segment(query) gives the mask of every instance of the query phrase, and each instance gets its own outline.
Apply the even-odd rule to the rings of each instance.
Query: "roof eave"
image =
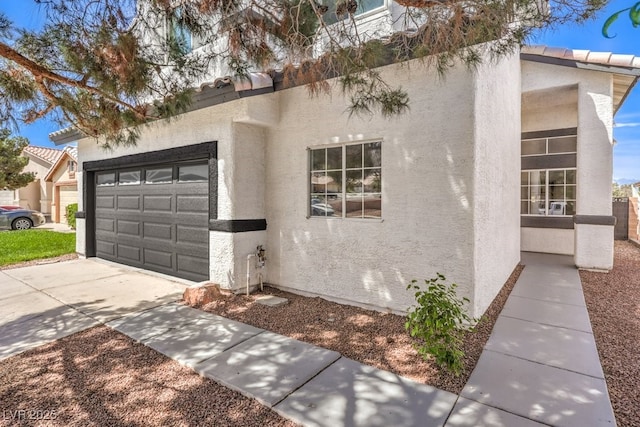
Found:
[[[636,77],[640,76],[640,68],[615,65],[610,65],[584,62],[572,59],[567,59],[527,53],[521,53],[519,57],[523,60],[575,68],[596,71],[604,72],[627,75]]]
[[[46,176],[44,177],[44,181],[47,182],[51,181],[55,172],[63,161],[63,159],[67,158],[72,159],[72,158],[67,152],[63,151],[62,153],[53,165],[50,167],[48,172]]]
[[[632,82],[628,87],[625,93],[618,104],[614,106],[614,115],[615,115],[626,100],[626,99],[638,81],[639,77],[640,76],[635,76],[635,77]]]
[[[612,74],[617,74],[635,77],[627,88],[623,96],[618,104],[614,106],[614,116],[623,104],[630,92],[637,82],[640,75],[640,68],[632,67],[628,67],[617,65],[610,65],[584,62],[572,59],[568,59],[528,53],[520,53],[521,60],[568,67],[593,71],[604,72]]]

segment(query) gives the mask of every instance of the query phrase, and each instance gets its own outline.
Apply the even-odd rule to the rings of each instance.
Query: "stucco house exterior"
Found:
[[[26,186],[16,190],[5,190],[1,196],[2,204],[13,205],[18,205],[24,208],[42,212],[45,216],[49,216],[51,211],[51,185],[46,182],[45,178],[51,167],[60,155],[61,149],[29,145],[23,150],[22,155],[29,158],[29,162],[22,171],[35,173],[35,180]]]
[[[57,144],[78,141],[78,187],[77,252],[198,281],[210,281],[238,291],[263,280],[282,289],[380,310],[403,312],[414,302],[405,288],[409,280],[433,277],[437,271],[459,285],[459,291],[470,299],[472,315],[482,314],[520,260],[521,250],[572,255],[577,267],[608,270],[613,264],[613,224],[611,198],[613,117],[640,75],[640,60],[632,56],[527,46],[519,53],[471,70],[457,65],[443,80],[424,70],[419,63],[382,66],[381,75],[409,92],[411,111],[395,119],[347,117],[347,101],[338,94],[310,99],[305,87],[286,87],[278,75],[252,73],[250,82],[223,78],[200,85],[191,110],[170,123],[158,122],[143,129],[137,146],[104,152],[93,138],[83,138],[70,128],[50,135]],[[266,265],[261,268],[252,256],[260,244],[266,249]]]
[[[58,157],[56,161],[49,170],[44,180],[52,185],[51,221],[57,223],[66,223],[66,209],[69,204],[77,203],[78,198],[76,173],[77,171],[77,147],[69,146],[64,148]]]
[[[22,172],[35,172],[35,180],[24,187],[14,190],[8,190],[0,191],[0,205],[16,205],[27,209],[40,211],[52,222],[61,223],[66,222],[65,207],[70,203],[76,203],[78,196],[75,175],[77,168],[77,147],[66,147],[62,149],[29,145],[23,150],[22,155],[29,158],[29,162]]]

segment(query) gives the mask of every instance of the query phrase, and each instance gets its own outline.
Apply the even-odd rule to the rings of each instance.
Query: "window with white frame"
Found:
[[[358,218],[381,218],[381,142],[373,142],[350,144],[309,150],[310,177],[309,178],[310,194],[309,215],[313,217]]]
[[[521,172],[521,215],[552,215],[571,216],[576,214],[576,168],[572,169],[530,170]]]
[[[521,215],[552,216],[571,216],[576,214],[576,169],[577,135],[563,135],[558,136],[523,139],[521,143],[521,151],[523,166],[521,173]]]
[[[385,4],[385,0],[362,0],[358,1],[354,0],[324,0],[322,4],[329,8],[323,17],[326,24],[331,24],[347,18],[349,13],[353,13],[354,16],[362,15],[383,7]]]

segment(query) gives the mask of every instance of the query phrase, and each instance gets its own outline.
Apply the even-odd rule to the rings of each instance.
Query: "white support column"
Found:
[[[613,267],[614,233],[614,220],[612,216],[612,186],[613,152],[612,123],[613,117],[612,94],[612,75],[601,73],[579,84],[578,93],[578,137],[577,160],[577,210],[575,220],[575,245],[574,260],[577,267],[591,269],[608,270]]]

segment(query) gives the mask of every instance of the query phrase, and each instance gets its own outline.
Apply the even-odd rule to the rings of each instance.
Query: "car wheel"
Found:
[[[12,227],[15,230],[25,230],[30,229],[33,225],[32,221],[28,218],[24,217],[13,220]]]

